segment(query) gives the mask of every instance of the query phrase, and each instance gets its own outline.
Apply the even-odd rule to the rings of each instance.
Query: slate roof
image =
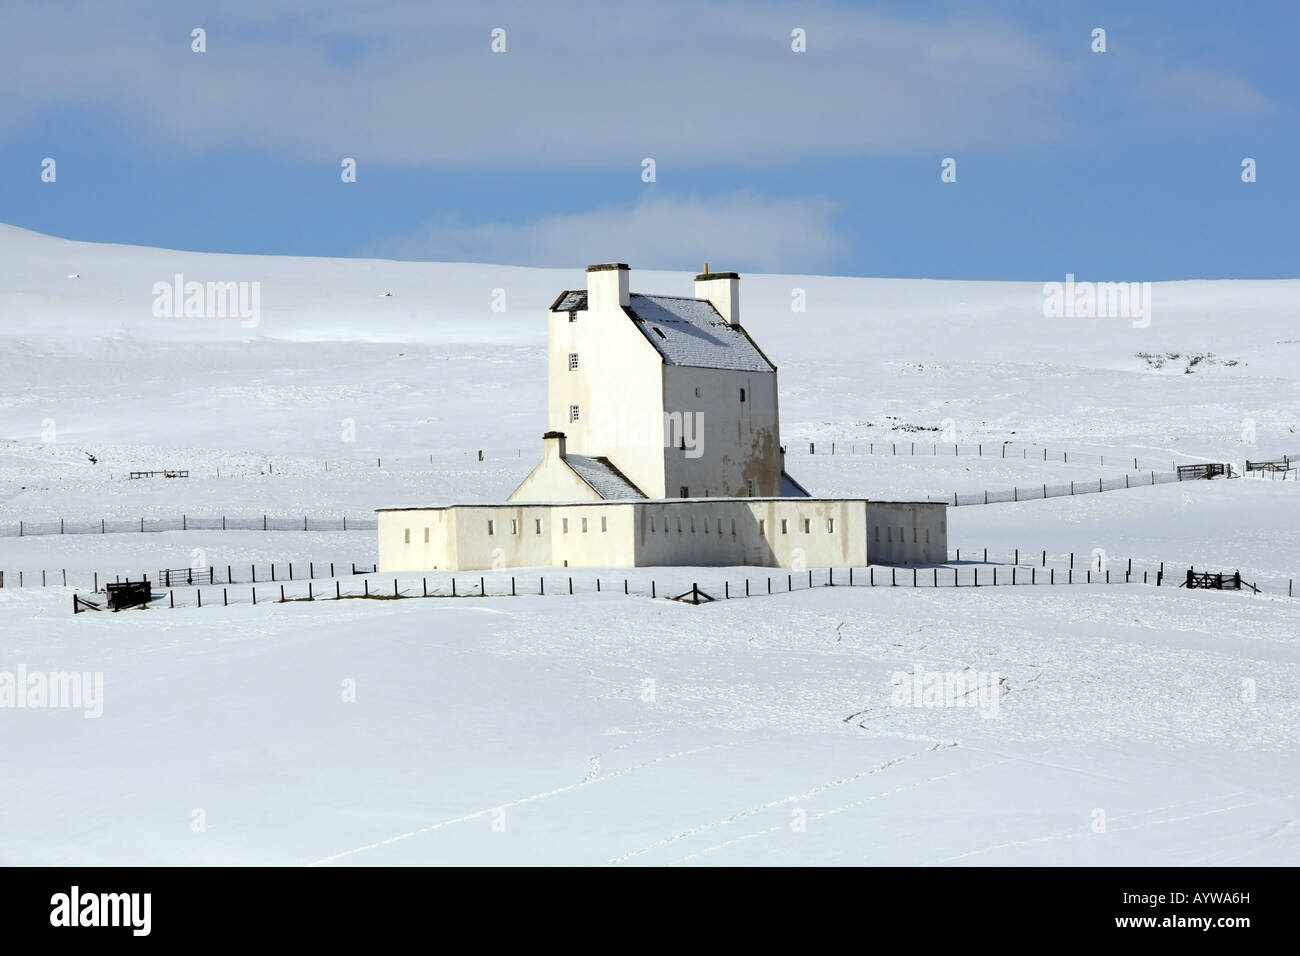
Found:
[[[811,497],[810,493],[797,481],[786,472],[782,470],[781,477],[781,497],[794,497],[807,498]]]
[[[635,322],[668,364],[674,365],[761,372],[773,371],[774,367],[742,330],[731,326],[717,311],[708,300],[668,296],[630,294],[629,310]]]
[[[585,311],[587,307],[587,292],[583,290],[567,290],[562,292],[552,305],[550,311],[554,312]]]
[[[606,458],[576,455],[571,453],[566,455],[565,461],[573,471],[597,492],[602,499],[644,499],[646,496]]]

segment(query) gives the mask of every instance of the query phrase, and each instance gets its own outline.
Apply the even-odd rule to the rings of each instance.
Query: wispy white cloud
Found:
[[[1272,102],[1259,91],[1240,78],[1210,70],[1196,69],[1180,69],[1148,77],[1144,92],[1167,107],[1173,106],[1189,113],[1209,111],[1250,115],[1264,113],[1273,108]]]
[[[841,243],[833,222],[834,203],[822,198],[767,198],[747,193],[705,198],[648,197],[628,207],[606,207],[582,213],[557,215],[530,222],[466,225],[450,220],[439,221],[412,235],[373,246],[365,253],[385,257],[499,263],[545,267],[567,267],[594,262],[625,261],[639,268],[696,269],[706,260],[720,268],[766,271],[795,272],[824,269],[840,255]]]
[[[1045,38],[1003,18],[888,15],[848,4],[698,3],[682,0],[430,5],[426,0],[377,0],[363,5],[227,0],[221,4],[144,1],[130,4],[10,5],[0,37],[0,135],[49,108],[90,107],[118,119],[132,147],[174,151],[236,146],[314,162],[353,156],[366,161],[430,167],[512,166],[609,167],[655,157],[660,163],[761,164],[821,157],[900,154],[1066,141],[1078,120],[1068,98],[1097,79]],[[1212,124],[1216,115],[1257,109],[1269,100],[1238,77],[1206,77],[1145,62],[1155,88],[1196,104],[1185,123]],[[207,29],[207,53],[190,52],[190,29]],[[791,30],[806,30],[807,53],[791,52]],[[492,54],[490,32],[506,29],[506,53]],[[1161,113],[1161,103],[1152,101],[1134,125]],[[1121,89],[1142,81],[1136,76],[1111,78]]]
[[[1063,71],[1039,41],[1001,22],[910,21],[846,6],[702,5],[680,0],[564,4],[430,5],[424,0],[384,0],[364,7],[233,0],[201,12],[157,3],[79,6],[75,18],[41,5],[8,10],[0,49],[0,131],[44,108],[86,103],[115,114],[162,149],[198,149],[235,144],[281,150],[312,159],[355,154],[373,161],[431,165],[515,164],[577,166],[637,163],[646,155],[666,161],[757,163],[797,157],[874,153],[1037,138],[1061,125],[1051,105]],[[207,29],[207,53],[190,51],[190,27]],[[506,53],[490,52],[490,30],[506,29]],[[791,30],[806,30],[808,53],[791,52]],[[348,40],[349,57],[335,56],[340,37]]]

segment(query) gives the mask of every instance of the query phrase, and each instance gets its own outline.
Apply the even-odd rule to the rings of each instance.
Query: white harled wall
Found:
[[[937,564],[946,561],[946,506],[941,503],[872,502],[859,499],[721,498],[546,504],[467,505],[425,509],[383,510],[379,512],[379,564],[383,571],[459,570],[554,566],[626,567],[659,566],[859,567],[872,563]],[[432,540],[423,542],[426,527]]]

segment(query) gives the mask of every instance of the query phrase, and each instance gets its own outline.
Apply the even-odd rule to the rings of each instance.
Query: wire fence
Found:
[[[809,455],[873,455],[899,457],[969,458],[976,457],[1010,460],[1053,462],[1068,464],[1089,464],[1127,468],[1136,471],[1153,471],[1176,470],[1178,462],[1158,461],[1120,454],[1105,455],[1010,442],[969,443],[933,442],[910,440],[864,441],[850,440],[793,441],[786,446],[787,456]]]
[[[348,516],[250,516],[244,517],[180,515],[176,517],[148,518],[53,519],[38,521],[0,522],[0,536],[7,537],[62,534],[97,534],[142,533],[195,530],[318,531],[376,531],[378,526],[376,517],[359,518]]]
[[[351,578],[262,581],[234,587],[224,583],[167,589],[155,595],[153,604],[176,608],[247,604],[256,605],[351,599],[399,600],[413,598],[488,598],[595,594],[681,601],[694,604],[791,593],[825,587],[866,587],[953,588],[1115,585],[1182,586],[1193,568],[1185,565],[1142,559],[1114,559],[1095,551],[1087,555],[1027,550],[1001,553],[967,550],[943,565],[909,566],[874,565],[858,568],[799,569],[765,573],[769,569],[732,569],[700,576],[696,568],[674,575],[666,568],[664,577],[560,574],[543,570],[530,574],[460,572],[383,574],[361,570]],[[1294,579],[1245,571],[1240,576],[1266,594],[1294,597]]]
[[[1107,479],[1102,478],[1051,485],[1045,483],[1007,489],[965,493],[955,492],[949,496],[928,498],[927,500],[947,503],[953,506],[962,506],[1036,500],[1055,497],[1078,495],[1157,485],[1181,480],[1177,472],[1159,473],[1153,471],[1145,474],[1131,475]]]
[[[195,587],[244,583],[257,584],[308,581],[377,573],[377,565],[372,562],[330,561],[286,561],[257,565],[194,566],[189,568],[103,573],[97,570],[75,571],[70,583],[67,569],[0,570],[0,588],[68,586],[97,592],[107,584],[146,582],[161,588]]]
[[[1300,481],[1300,471],[1294,468],[1287,469],[1269,469],[1265,470],[1255,469],[1246,472],[1244,477],[1259,480],[1288,481],[1288,475],[1293,483]]]

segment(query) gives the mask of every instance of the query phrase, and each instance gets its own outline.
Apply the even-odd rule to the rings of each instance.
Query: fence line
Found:
[[[1164,470],[1164,463],[1153,464],[1149,459],[1141,464],[1138,457],[1115,454],[1111,456],[1066,450],[1051,451],[1048,447],[1007,442],[969,443],[907,441],[870,441],[837,439],[829,441],[807,441],[807,455],[871,455],[913,457],[978,457],[1033,461],[1106,465],[1108,460],[1112,466],[1130,468],[1134,471]],[[787,454],[804,454],[804,441],[797,441],[787,445]],[[1178,462],[1170,462],[1170,471],[1176,470]]]
[[[25,520],[0,524],[0,537],[64,534],[107,534],[202,530],[322,531],[376,531],[378,526],[377,518],[331,517],[274,517],[265,515],[249,517],[209,517],[183,515],[171,518],[50,520],[33,522]],[[955,492],[942,497],[928,496],[926,500],[948,502],[955,506],[1041,499],[1160,484],[1180,480],[1177,472],[1159,473],[1153,471],[1142,475],[1127,475],[1117,478],[1077,481],[1056,485],[1043,483],[1009,489],[968,493]]]
[[[70,520],[62,518],[35,522],[24,520],[0,524],[0,536],[9,537],[61,534],[107,534],[202,530],[322,531],[377,531],[377,518],[357,518],[347,516],[325,517],[276,517],[267,515],[246,517],[208,517],[183,515],[170,518],[108,519],[84,519]]]
[[[148,580],[154,586],[165,588],[195,587],[244,583],[270,583],[303,581],[372,574],[378,572],[375,563],[310,561],[297,563],[290,561],[261,565],[227,565],[223,568],[209,565],[201,568],[167,569],[150,572],[105,574],[94,570],[81,573],[91,592],[99,592],[103,584]],[[67,569],[0,571],[0,588],[68,586]]]
[[[397,600],[415,598],[492,598],[526,596],[565,596],[606,593],[628,597],[678,600],[693,604],[792,593],[822,587],[866,587],[957,588],[1143,584],[1155,587],[1176,587],[1187,578],[1185,570],[1133,569],[1131,560],[1121,566],[1102,569],[987,565],[980,567],[871,565],[864,568],[791,570],[783,573],[724,577],[719,584],[701,587],[697,578],[679,594],[671,593],[682,586],[663,588],[657,578],[633,584],[631,577],[593,577],[585,587],[575,587],[574,575],[510,575],[492,575],[493,588],[487,588],[488,574],[455,574],[431,588],[427,574],[419,578],[418,587],[412,573],[382,578],[371,588],[371,576],[363,577],[362,589],[344,588],[337,578],[332,587],[317,588],[314,581],[263,583],[233,592],[229,586],[208,588],[208,604],[259,604],[351,599]],[[182,593],[181,603],[177,603],[177,590],[167,591],[168,608],[203,607],[203,587]],[[1288,596],[1293,595],[1293,582],[1288,580]]]
[[[1037,583],[1046,574],[1047,583],[1059,583],[1057,576],[1069,583],[1090,572],[1103,577],[1110,571],[1132,578],[1185,574],[1184,563],[1147,558],[1115,558],[1100,552],[1049,552],[1044,549],[958,549],[938,566],[869,565],[865,568],[824,570],[829,580],[839,584],[838,577],[867,574],[872,584],[876,568],[945,575],[950,571],[970,570],[975,565],[984,566],[983,582],[993,583],[1000,571],[1004,584],[1007,576],[1016,584],[1027,574],[1031,583]],[[72,584],[98,593],[105,584],[148,579],[156,587],[171,590],[245,584],[261,586],[289,585],[378,575],[375,563],[312,561],[285,562],[260,565],[210,567],[108,575],[98,571],[81,572],[83,584]],[[28,571],[0,571],[0,588],[68,586],[67,569]],[[1262,583],[1266,593],[1294,596],[1294,578],[1247,568],[1247,575],[1255,585]],[[466,591],[455,592],[455,572],[434,572],[449,576],[454,596],[464,596]],[[808,574],[807,570],[787,572],[788,578]],[[653,579],[652,596],[664,593]],[[595,591],[601,591],[601,578],[596,578]],[[493,574],[493,579],[505,577],[498,572]],[[730,578],[740,582],[740,574]]]
[[[1054,485],[1043,483],[1024,487],[962,494],[957,492],[940,498],[931,496],[926,500],[947,502],[953,506],[963,506],[1044,499],[1054,497],[1069,496],[1133,488],[1180,481],[1180,475],[1176,472],[1170,473],[1149,472],[1143,475],[1125,475],[1121,478],[1072,481],[1066,484]]]

